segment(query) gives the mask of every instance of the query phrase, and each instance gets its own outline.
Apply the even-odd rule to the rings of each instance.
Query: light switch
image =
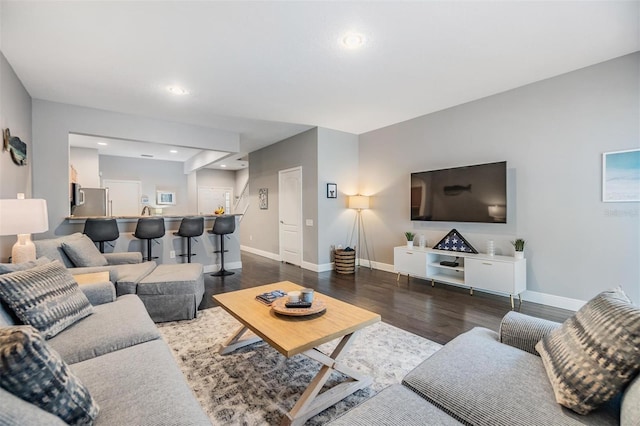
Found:
[[[306,226],[313,226],[313,219],[306,219]]]

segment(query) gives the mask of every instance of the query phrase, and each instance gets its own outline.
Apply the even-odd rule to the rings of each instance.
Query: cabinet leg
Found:
[[[432,287],[435,287],[435,281],[432,279],[431,283]]]
[[[471,286],[470,291],[470,295],[473,296],[473,289]]]
[[[513,294],[510,294],[510,297],[511,309],[514,310],[514,303]]]
[[[521,292],[519,295],[518,293],[519,303],[519,309],[521,308],[522,302],[522,297]]]
[[[398,273],[397,276],[397,280],[395,281],[399,282],[400,276],[402,274]]]

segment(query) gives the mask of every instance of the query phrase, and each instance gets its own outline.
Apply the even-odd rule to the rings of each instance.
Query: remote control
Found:
[[[302,302],[289,302],[285,303],[285,306],[288,308],[308,308],[312,306],[312,303],[308,302],[304,302],[300,301]]]

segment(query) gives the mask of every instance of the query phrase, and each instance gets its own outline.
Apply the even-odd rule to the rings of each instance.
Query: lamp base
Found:
[[[12,248],[12,263],[19,263],[36,260],[36,249],[34,243],[31,241],[30,234],[17,234],[18,239]]]

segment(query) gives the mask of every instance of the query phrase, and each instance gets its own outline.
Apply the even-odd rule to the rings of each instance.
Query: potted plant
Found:
[[[522,259],[524,258],[524,254],[525,240],[520,238],[519,238],[514,241],[511,242],[514,247],[515,251],[515,258],[518,259]]]
[[[408,231],[404,233],[407,240],[407,246],[410,248],[414,247],[413,246],[413,240],[416,234],[410,231]]]

